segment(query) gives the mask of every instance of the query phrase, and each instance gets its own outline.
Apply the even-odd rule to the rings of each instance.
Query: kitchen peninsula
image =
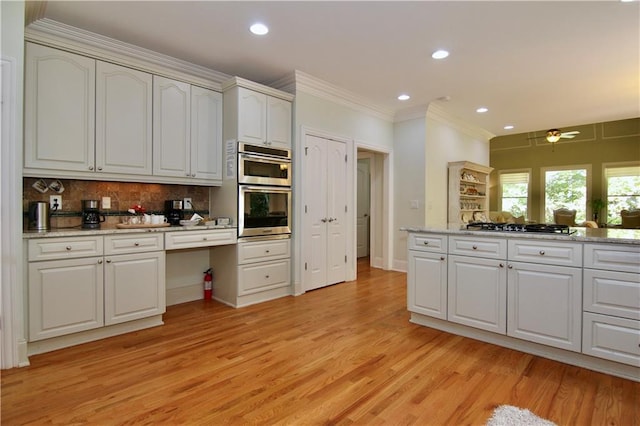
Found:
[[[408,232],[408,309],[411,313],[410,322],[633,380],[640,381],[640,230],[612,228],[571,228],[571,234],[469,230],[457,227],[445,228],[406,227],[401,229]]]

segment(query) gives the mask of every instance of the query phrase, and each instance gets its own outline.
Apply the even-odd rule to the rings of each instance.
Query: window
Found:
[[[530,171],[508,171],[506,172],[501,172],[499,176],[500,192],[500,211],[505,211],[509,212],[515,217],[523,216],[528,219],[528,204]]]
[[[577,211],[575,221],[577,223],[583,222],[587,219],[586,210],[586,203],[588,191],[590,186],[589,178],[590,172],[589,167],[585,167],[561,169],[543,169],[544,189],[544,212],[543,216],[546,223],[554,223],[553,211],[560,208],[565,208]]]
[[[605,166],[604,172],[605,182],[607,223],[614,224],[621,224],[620,210],[628,209],[640,208],[640,165],[633,165],[631,166]]]

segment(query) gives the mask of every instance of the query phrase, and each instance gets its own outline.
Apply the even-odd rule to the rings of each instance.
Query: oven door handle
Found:
[[[251,153],[239,153],[240,158],[245,160],[249,160],[258,162],[274,164],[291,164],[291,159],[283,157],[279,157],[264,155],[259,155]]]

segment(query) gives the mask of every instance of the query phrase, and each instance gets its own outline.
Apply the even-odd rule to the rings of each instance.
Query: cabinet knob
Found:
[[[197,174],[193,173],[192,172],[191,177],[195,177],[196,175]]]
[[[93,166],[89,166],[88,169],[90,170],[94,170],[94,167]]]
[[[107,258],[106,263],[111,263],[111,261],[112,260],[108,259]]]
[[[424,245],[428,245],[430,243],[428,241],[424,241],[423,243]]]
[[[477,250],[477,246],[475,245],[473,245],[472,248],[473,250]]]
[[[442,255],[440,258],[441,261],[444,261],[445,259],[444,255],[443,257]]]
[[[268,279],[269,277],[269,275],[265,275],[265,278]]]
[[[509,268],[507,269],[513,269],[513,266],[511,265],[506,266]]]
[[[203,241],[207,241],[207,237],[203,237]]]
[[[96,169],[99,171],[102,171],[103,168],[100,166]]]
[[[545,251],[544,250],[540,250],[539,253],[541,255],[545,255]]]
[[[99,264],[102,264],[103,262],[103,260],[101,259],[100,260],[99,259],[97,263]]]
[[[186,177],[190,177],[190,174],[188,173],[186,173]]]
[[[265,253],[268,253],[266,254],[270,253],[270,250],[266,249],[268,250],[265,250]]]
[[[503,263],[499,263],[499,267],[502,268],[504,268],[504,264]]]
[[[64,248],[68,251],[71,251],[72,249],[72,247],[71,246],[67,246]]]
[[[134,244],[136,247],[140,245],[138,242],[135,242]]]

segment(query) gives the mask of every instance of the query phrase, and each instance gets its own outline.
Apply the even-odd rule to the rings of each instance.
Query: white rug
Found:
[[[491,417],[486,424],[488,426],[557,426],[555,423],[541,418],[537,416],[529,410],[507,405],[501,405],[495,409]]]

